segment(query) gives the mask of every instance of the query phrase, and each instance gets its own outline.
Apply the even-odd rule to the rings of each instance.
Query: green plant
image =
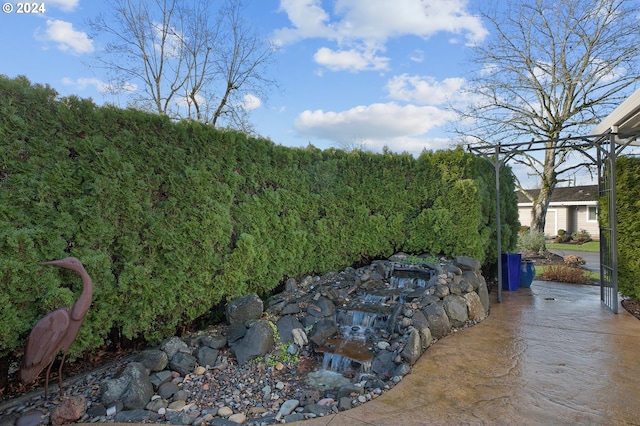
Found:
[[[564,236],[566,233],[567,232],[563,229],[558,229],[557,234],[559,236]]]
[[[434,256],[424,256],[426,257],[421,256],[411,255],[401,260],[403,261],[402,262],[415,264],[434,263],[439,263],[440,261],[441,260]]]
[[[583,229],[578,232],[573,234],[572,236],[572,240],[573,240],[578,244],[582,244],[588,242],[592,240],[591,237],[590,233],[586,230]]]
[[[543,253],[546,249],[546,239],[544,233],[535,231],[522,234],[518,238],[518,242],[517,247],[521,252],[528,253]]]
[[[273,330],[274,345],[274,349],[266,356],[264,361],[267,366],[274,367],[279,363],[284,364],[297,364],[300,360],[298,351],[294,354],[289,353],[288,349],[294,342],[281,342],[279,333],[276,325],[270,320],[269,324]]]

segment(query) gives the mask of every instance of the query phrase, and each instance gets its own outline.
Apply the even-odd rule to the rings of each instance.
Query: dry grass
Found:
[[[545,280],[581,284],[591,283],[591,280],[588,271],[579,267],[567,265],[548,265],[543,267],[541,277]]]

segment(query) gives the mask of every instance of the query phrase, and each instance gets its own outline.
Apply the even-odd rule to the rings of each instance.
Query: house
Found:
[[[598,205],[598,185],[589,186],[556,187],[552,194],[546,218],[545,234],[551,237],[557,235],[560,228],[570,234],[584,230],[588,231],[592,239],[599,240]],[[518,210],[520,223],[524,226],[530,226],[532,215],[533,204],[522,192],[518,190]],[[526,190],[535,197],[539,194],[539,189]]]

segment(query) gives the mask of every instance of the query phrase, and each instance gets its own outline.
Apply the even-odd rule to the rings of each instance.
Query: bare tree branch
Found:
[[[568,132],[585,133],[625,98],[640,80],[640,24],[638,20],[640,6],[636,0],[518,0],[507,2],[496,2],[482,14],[492,33],[487,43],[474,47],[472,62],[478,71],[470,79],[470,96],[477,101],[464,109],[454,108],[464,118],[463,123],[471,123],[468,127],[455,129],[462,135],[478,141],[516,141],[533,138],[547,141],[543,157],[523,151],[512,161],[530,168],[539,179],[541,189],[535,199],[528,194],[535,206],[531,229],[544,232],[547,210],[553,190],[562,179],[558,176],[582,165],[561,166],[566,163],[572,150],[571,142],[565,137]]]
[[[273,62],[276,51],[269,41],[262,38],[244,18],[244,0],[226,0],[219,2],[196,0],[185,2],[178,0],[108,0],[112,10],[112,16],[99,16],[89,22],[94,34],[106,36],[110,39],[99,59],[100,65],[110,71],[113,90],[120,93],[129,92],[132,106],[166,115],[173,119],[189,118],[216,126],[228,126],[249,130],[247,95],[265,102],[269,90],[278,84],[266,76],[266,70]]]

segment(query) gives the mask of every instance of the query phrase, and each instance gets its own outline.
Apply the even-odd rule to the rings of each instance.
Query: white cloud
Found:
[[[327,59],[327,52],[349,53],[349,59],[353,58],[355,53],[360,52],[360,58],[377,58],[377,51],[384,51],[387,40],[405,36],[416,36],[426,39],[436,34],[444,32],[455,35],[451,42],[458,42],[458,38],[463,37],[470,46],[482,41],[488,33],[478,16],[471,15],[466,9],[468,0],[399,0],[392,2],[388,0],[335,0],[333,10],[325,11],[321,0],[280,0],[280,10],[286,13],[291,23],[290,27],[281,28],[275,31],[273,37],[277,44],[285,45],[309,38],[320,38],[337,43],[338,49],[324,47],[316,53],[316,59]],[[363,68],[361,62],[355,61],[353,70],[382,68],[369,65]],[[328,63],[332,66],[339,58],[334,56]],[[346,68],[333,66],[332,70],[341,70]],[[420,56],[414,56],[412,60],[420,59]]]
[[[64,52],[70,52],[74,54],[79,54],[90,53],[94,51],[94,47],[92,41],[85,32],[77,31],[74,29],[72,23],[60,20],[54,20],[48,19],[46,22],[46,29],[44,34],[36,33],[36,39],[45,42],[53,42],[57,44],[58,49]]]
[[[248,111],[254,110],[258,108],[262,105],[262,101],[257,97],[251,94],[246,94],[244,97],[243,108]]]
[[[52,6],[62,10],[62,11],[66,12],[70,12],[74,10],[78,5],[79,4],[79,0],[47,0],[46,5],[47,7]]]
[[[295,119],[295,129],[301,136],[318,138],[333,141],[338,144],[353,140],[357,140],[368,147],[377,148],[387,145],[394,151],[407,151],[417,154],[424,149],[434,149],[433,143],[438,140],[425,138],[424,134],[433,128],[441,126],[453,119],[453,113],[431,106],[398,105],[393,103],[378,103],[367,106],[360,106],[341,112],[327,112],[320,110],[313,111],[309,110],[303,112]]]
[[[452,99],[460,96],[460,92],[464,87],[466,80],[462,78],[447,78],[439,82],[435,78],[427,76],[411,76],[407,74],[403,74],[394,77],[389,80],[386,87],[392,99],[429,105],[442,105]]]
[[[314,56],[315,62],[333,71],[337,71],[346,70],[351,71],[374,70],[384,70],[388,68],[388,58],[376,56],[371,52],[363,52],[352,49],[335,51],[325,47],[318,50]]]

